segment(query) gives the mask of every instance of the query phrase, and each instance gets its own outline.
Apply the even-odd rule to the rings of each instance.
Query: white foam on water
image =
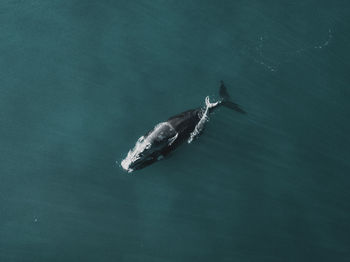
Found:
[[[278,71],[281,66],[292,61],[296,59],[296,55],[303,54],[312,50],[313,49],[323,49],[329,46],[333,39],[333,32],[330,28],[328,31],[328,36],[326,40],[322,42],[319,41],[312,45],[304,46],[306,47],[295,49],[297,50],[285,52],[279,62],[267,56],[264,51],[265,42],[270,39],[266,36],[259,36],[257,46],[254,48],[249,48],[245,51],[244,49],[242,53],[251,56],[254,62],[262,66],[269,71],[274,73]]]

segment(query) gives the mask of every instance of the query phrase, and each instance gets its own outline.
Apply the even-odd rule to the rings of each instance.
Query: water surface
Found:
[[[0,162],[0,261],[304,261],[349,261],[350,228],[349,161],[349,125],[350,5],[345,1],[299,1],[295,2],[255,1],[120,1],[19,1],[5,0],[0,5]],[[222,108],[212,116],[202,136],[191,144],[182,146],[170,157],[132,175],[124,173],[118,164],[138,138],[158,123],[175,114],[204,104],[205,95],[216,99],[220,80],[224,80],[232,96],[249,114],[241,115]]]

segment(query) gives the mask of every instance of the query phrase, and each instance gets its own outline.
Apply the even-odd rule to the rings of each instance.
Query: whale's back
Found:
[[[167,121],[179,134],[185,136],[190,134],[193,130],[200,119],[200,114],[201,110],[199,107],[198,109],[194,109],[188,110],[177,115],[170,117]]]

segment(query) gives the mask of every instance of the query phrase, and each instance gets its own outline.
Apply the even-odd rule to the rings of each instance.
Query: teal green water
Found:
[[[93,1],[17,1],[3,0],[0,6],[0,261],[309,261],[350,261],[350,255],[350,176],[349,136],[350,130],[350,73],[350,4],[345,1],[210,1],[113,1],[109,0]],[[211,116],[203,136],[189,145],[184,145],[166,159],[131,175],[124,173],[118,164],[137,139],[156,124],[179,112],[202,105],[205,97],[218,98],[217,92],[221,78],[225,82],[232,96],[249,114],[241,115],[223,108]]]

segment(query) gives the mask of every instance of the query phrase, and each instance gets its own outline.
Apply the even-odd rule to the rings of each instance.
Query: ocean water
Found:
[[[350,3],[346,1],[227,1],[192,0],[188,1],[113,1],[3,0],[0,6],[0,261],[309,261],[350,261],[350,156],[349,152],[350,82]],[[119,164],[136,140],[156,124],[177,113],[203,105],[205,96],[218,100],[219,80],[224,80],[231,95],[249,114],[243,115],[221,108],[211,116],[203,135],[192,143],[183,145],[168,158],[132,174],[123,172]]]

